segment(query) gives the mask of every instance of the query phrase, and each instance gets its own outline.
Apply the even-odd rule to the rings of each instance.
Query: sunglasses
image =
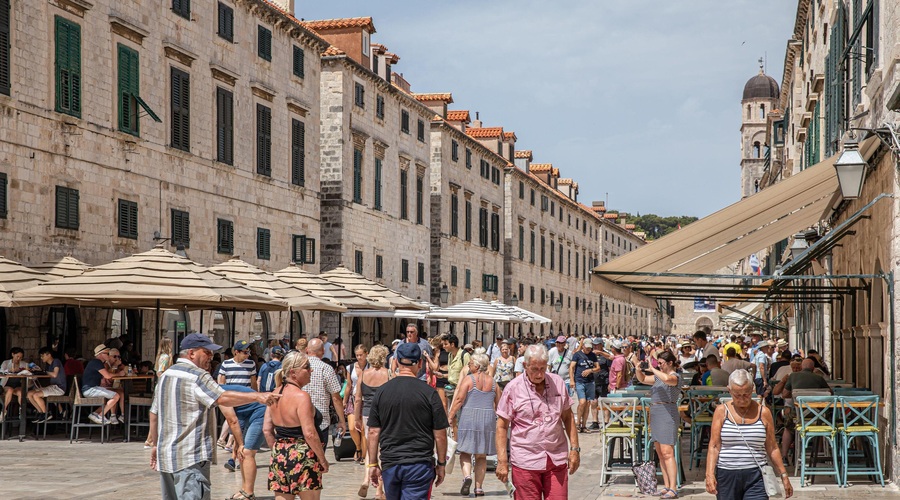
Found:
[[[110,357],[114,358],[119,359],[120,359],[120,356],[118,355],[114,355]]]

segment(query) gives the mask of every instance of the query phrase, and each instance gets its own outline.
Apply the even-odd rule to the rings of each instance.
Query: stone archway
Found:
[[[714,328],[714,323],[712,319],[707,316],[701,316],[695,321],[694,330],[697,331],[705,327],[709,328],[711,332]]]

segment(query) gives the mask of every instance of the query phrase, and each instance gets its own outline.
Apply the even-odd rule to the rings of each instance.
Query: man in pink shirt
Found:
[[[497,421],[496,442],[498,463],[496,469],[497,478],[504,483],[508,482],[510,457],[512,464],[512,482],[516,489],[515,500],[563,500],[568,498],[568,475],[576,472],[580,463],[580,451],[571,400],[562,378],[555,374],[547,372],[548,351],[541,343],[527,346],[524,354],[525,376],[516,377],[507,385],[500,398],[497,408]],[[511,457],[507,455],[507,444],[511,450]]]
[[[609,372],[609,392],[613,392],[623,388],[627,385],[626,368],[626,360],[623,352],[628,344],[620,340],[614,340],[611,344],[611,350],[614,356]]]

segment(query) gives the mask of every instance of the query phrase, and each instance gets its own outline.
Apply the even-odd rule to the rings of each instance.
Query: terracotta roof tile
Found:
[[[304,26],[314,31],[324,31],[340,29],[355,28],[362,28],[367,30],[371,33],[375,33],[376,31],[371,17],[359,17],[355,18],[346,18],[308,21],[301,22]]]
[[[532,163],[529,168],[529,172],[549,172],[553,169],[552,164],[546,163],[547,164],[536,163]]]
[[[556,178],[560,177],[559,176],[559,169],[557,168],[553,168],[551,171],[551,175]]]
[[[573,179],[569,178],[561,178],[557,181],[559,185],[572,185],[573,183]]]
[[[515,158],[527,159],[531,160],[533,158],[532,151],[533,150],[519,150],[515,151]]]
[[[414,98],[421,102],[438,101],[444,102],[448,104],[453,103],[452,94],[450,93],[412,93]]]
[[[635,224],[625,224],[625,229],[629,230],[633,230],[636,228]]]
[[[470,116],[468,110],[452,110],[447,112],[447,121],[461,121],[466,123],[470,123]]]
[[[510,140],[514,141],[518,140],[514,132],[510,131],[508,132],[504,132],[503,136],[504,140]]]
[[[503,133],[502,127],[485,127],[481,128],[467,128],[466,133],[470,136],[474,138],[500,138]]]
[[[603,215],[604,219],[610,219],[614,220],[618,218],[618,214],[616,213],[607,213]]]
[[[345,52],[335,46],[329,46],[322,54],[322,56],[336,56],[343,55],[346,53]]]

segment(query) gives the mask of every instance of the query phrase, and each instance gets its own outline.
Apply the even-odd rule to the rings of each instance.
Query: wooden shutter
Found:
[[[173,0],[172,10],[180,16],[190,20],[190,0]]]
[[[0,173],[0,218],[6,219],[8,215],[8,178],[6,173]]]
[[[354,271],[359,274],[362,274],[363,270],[363,255],[361,251],[357,250],[354,256],[355,257],[354,262]]]
[[[362,203],[362,167],[363,153],[358,149],[354,149],[353,156],[353,201],[357,203]]]
[[[491,233],[492,249],[495,251],[499,251],[500,228],[499,227],[499,213],[491,213]]]
[[[134,99],[138,95],[139,83],[139,62],[137,52],[119,43],[118,48],[118,84],[119,112],[119,130],[135,135],[139,134],[137,104]]]
[[[230,7],[220,2],[218,5],[218,33],[220,37],[230,42],[233,42],[233,9]]]
[[[305,249],[304,262],[307,263],[314,264],[316,261],[316,247],[315,245],[316,239],[312,238],[305,238]]]
[[[400,215],[401,219],[408,219],[408,172],[405,170],[401,170],[400,175]]]
[[[10,77],[10,69],[11,65],[10,58],[10,39],[10,27],[10,0],[0,0],[0,92],[6,95],[10,95],[11,80]]]
[[[257,173],[261,175],[271,176],[271,109],[261,104],[257,104]]]
[[[137,216],[138,208],[135,202],[120,199],[118,203],[118,236],[124,238],[137,239]]]
[[[293,185],[305,186],[305,124],[297,119],[292,119],[291,142],[291,181]]]
[[[266,260],[270,259],[270,230],[263,228],[257,228],[257,257],[260,259]]]
[[[171,70],[171,109],[172,113],[171,134],[171,139],[172,147],[185,151],[190,151],[190,78],[189,74],[174,67]]]
[[[56,37],[56,59],[55,63],[56,75],[56,111],[80,117],[81,107],[80,97],[81,83],[81,73],[80,26],[57,15],[55,19]]]
[[[465,241],[471,242],[472,238],[472,207],[471,202],[467,200],[465,203]]]
[[[451,197],[451,208],[450,231],[450,236],[458,236],[458,196],[454,193]]]
[[[221,219],[217,219],[217,253],[233,254],[233,222],[228,220]]]
[[[67,202],[68,193],[66,187],[56,186],[56,194],[55,219],[57,228],[66,228],[68,223],[67,214],[68,207]]]
[[[423,224],[424,210],[424,180],[421,176],[417,176],[416,181],[416,224]]]
[[[258,25],[258,53],[259,57],[267,61],[272,61],[271,48],[271,31],[263,26]]]
[[[374,161],[374,207],[377,211],[382,209],[382,159],[376,158]]]
[[[171,209],[171,219],[172,223],[171,234],[171,243],[176,246],[181,245],[188,249],[190,245],[190,225],[189,214],[188,212],[175,209]]]
[[[305,53],[303,48],[295,45],[293,47],[293,74],[300,78],[305,78]]]
[[[217,111],[217,160],[220,162],[233,165],[233,96],[230,91],[217,87],[216,101]]]

